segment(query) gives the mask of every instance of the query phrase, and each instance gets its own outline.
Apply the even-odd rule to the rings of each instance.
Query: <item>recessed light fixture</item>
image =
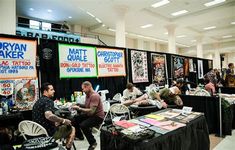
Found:
[[[231,35],[224,35],[226,36],[222,36],[222,38],[230,38],[234,36]]]
[[[47,12],[51,13],[53,11],[50,9],[48,9]]]
[[[203,4],[207,7],[208,7],[221,3],[225,2],[227,0],[216,0]]]
[[[92,17],[95,17],[93,14],[87,11],[85,12]]]
[[[148,24],[141,26],[141,28],[147,28],[153,26],[153,24]]]
[[[178,38],[182,38],[187,36],[185,35],[184,35],[175,36]]]
[[[168,35],[168,32],[163,33],[166,35]]]
[[[188,12],[187,10],[182,10],[178,11],[170,14],[173,16],[176,16],[184,14]]]
[[[105,27],[107,25],[103,24],[102,23],[102,27]]]
[[[235,21],[233,22],[230,23],[234,25],[235,25]]]
[[[68,16],[69,19],[73,18],[71,17],[73,16]]]
[[[153,4],[150,6],[156,8],[167,4],[171,2],[168,0],[163,0],[161,1]]]
[[[196,40],[191,40],[191,42],[196,42]]]
[[[208,30],[215,29],[217,27],[215,26],[211,26],[203,28],[204,30]]]
[[[102,23],[102,22],[99,18],[95,18],[97,22]]]
[[[31,8],[28,10],[33,11],[34,11],[34,8]]]

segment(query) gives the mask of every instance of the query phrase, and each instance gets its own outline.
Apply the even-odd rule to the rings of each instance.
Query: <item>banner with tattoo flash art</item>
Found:
[[[176,56],[172,56],[173,64],[172,62],[173,67],[171,68],[173,68],[172,72],[173,74],[173,78],[175,79],[179,78],[183,78],[184,76],[184,70],[183,66],[184,62],[184,58],[182,57]]]
[[[131,50],[131,61],[132,75],[132,79],[133,83],[149,82],[148,75],[147,57],[147,52],[146,52]]]
[[[152,69],[153,69],[152,71],[152,75],[153,83],[154,83],[159,86],[161,87],[166,85],[164,84],[167,84],[167,77],[166,60],[166,55],[162,54],[156,54],[152,53],[151,55]]]
[[[184,60],[184,74],[185,76],[189,76],[189,60],[190,59],[186,58]]]

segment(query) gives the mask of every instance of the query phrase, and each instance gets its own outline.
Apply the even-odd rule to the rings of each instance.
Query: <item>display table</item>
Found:
[[[206,121],[204,115],[203,115],[191,121],[185,126],[164,134],[155,133],[155,134],[152,138],[144,140],[137,142],[133,141],[131,142],[124,139],[121,134],[115,133],[116,132],[111,133],[107,126],[104,126],[101,130],[100,138],[101,142],[101,149],[104,150],[111,150],[109,149],[116,150],[173,150],[171,149],[178,150],[209,150],[210,146],[209,135]]]

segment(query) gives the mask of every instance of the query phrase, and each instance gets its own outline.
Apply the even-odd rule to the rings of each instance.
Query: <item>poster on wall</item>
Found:
[[[152,53],[151,55],[152,69],[153,69],[152,71],[152,75],[153,83],[161,87],[165,86],[167,83],[168,82],[167,79],[166,59],[166,55],[162,54],[156,54]]]
[[[59,57],[59,62],[60,74],[60,78],[74,78],[93,77],[97,77],[96,54],[96,48],[91,46],[84,46],[68,44],[60,44],[58,45]]]
[[[4,96],[8,96],[13,94],[14,88],[14,80],[0,80],[0,95]]]
[[[120,76],[126,76],[125,59],[125,57],[124,50],[115,49],[107,48],[97,48],[97,57],[98,75],[99,77],[103,77]]]
[[[131,50],[131,61],[132,75],[132,79],[133,83],[149,82],[148,76],[148,72],[147,57],[147,52],[146,52]]]
[[[213,66],[212,61],[213,60],[208,60],[208,68],[209,70],[213,69],[212,64]]]
[[[14,92],[14,96],[16,107],[20,109],[21,110],[31,110],[34,104],[38,98],[39,94],[38,85],[38,80],[24,79],[22,80],[15,80]]]
[[[189,59],[189,72],[194,72],[194,68],[193,59]]]
[[[189,60],[190,59],[186,58],[184,60],[184,74],[185,76],[189,76]]]
[[[179,78],[183,78],[184,76],[184,67],[183,69],[184,62],[184,58],[182,57],[176,56],[172,56],[173,64],[172,62],[173,68],[172,66],[173,70],[172,72],[173,74],[173,78],[175,79]]]
[[[198,78],[201,79],[202,79],[204,74],[203,71],[203,61],[202,60],[198,60]]]
[[[35,78],[37,77],[36,68],[35,61],[36,63],[36,53],[37,41],[35,40],[24,40],[20,39],[6,38],[0,37],[0,79],[10,79],[31,78]]]

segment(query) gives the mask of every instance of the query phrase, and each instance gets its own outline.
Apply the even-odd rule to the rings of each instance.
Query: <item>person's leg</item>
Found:
[[[86,115],[78,115],[74,117],[73,123],[72,123],[75,128],[76,132],[75,134],[77,135],[75,136],[81,140],[85,139],[84,138],[83,135],[82,131],[81,133],[80,123],[87,119],[89,117]]]
[[[66,140],[66,146],[67,148],[71,148],[74,141],[75,135],[75,129],[72,125],[72,131],[69,135]]]
[[[94,145],[92,144],[96,143],[96,141],[93,135],[92,134],[91,128],[98,125],[102,123],[103,120],[100,118],[96,116],[92,117],[90,117],[85,120],[84,121],[80,123],[80,127],[82,130],[90,145]]]

